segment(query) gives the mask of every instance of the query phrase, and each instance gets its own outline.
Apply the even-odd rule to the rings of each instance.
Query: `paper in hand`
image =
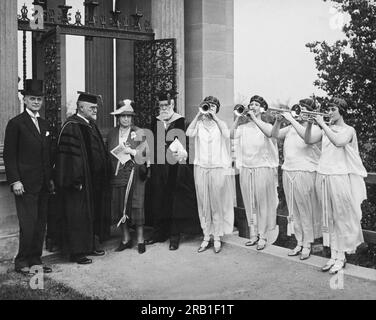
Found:
[[[180,139],[175,138],[175,140],[170,144],[169,149],[173,152],[183,152],[181,151],[185,152],[186,151],[183,146],[179,140]]]
[[[131,160],[131,155],[126,153],[126,148],[124,144],[119,144],[119,145],[112,150],[111,149],[111,154],[117,158],[120,162],[120,163],[124,165],[127,161]]]

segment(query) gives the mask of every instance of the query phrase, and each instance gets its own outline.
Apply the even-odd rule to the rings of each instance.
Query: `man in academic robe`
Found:
[[[151,191],[152,213],[154,224],[154,230],[150,238],[144,243],[151,244],[158,242],[163,242],[170,238],[169,250],[177,250],[179,246],[180,238],[181,233],[194,233],[199,231],[199,224],[192,166],[187,164],[188,155],[185,131],[186,127],[185,118],[174,111],[175,106],[175,102],[173,93],[162,92],[157,97],[158,102],[159,114],[152,122],[152,130],[154,138],[154,158],[151,167]],[[186,150],[171,150],[170,145],[177,138]]]
[[[37,270],[34,266],[42,265],[45,273],[52,272],[51,267],[43,266],[41,258],[47,219],[47,208],[49,193],[53,191],[54,185],[51,179],[52,165],[51,160],[51,131],[49,123],[40,117],[39,112],[43,104],[43,81],[33,79],[25,81],[25,88],[22,92],[25,111],[9,121],[6,128],[4,144],[4,161],[7,179],[15,196],[16,207],[20,230],[19,239],[19,249],[15,261],[15,271],[24,274],[29,274]]]
[[[92,94],[80,93],[77,103],[77,113],[67,119],[61,130],[58,141],[55,171],[61,211],[61,216],[63,223],[63,247],[70,255],[71,261],[81,264],[88,264],[93,261],[86,256],[100,256],[106,253],[98,248],[98,241],[106,240],[109,236],[111,222],[110,207],[109,170],[110,164],[101,133],[95,123],[97,118],[98,96]]]

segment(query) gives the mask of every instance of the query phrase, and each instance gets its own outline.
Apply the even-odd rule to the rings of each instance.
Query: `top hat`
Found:
[[[117,116],[126,115],[130,115],[134,116],[136,115],[133,108],[134,104],[134,103],[132,100],[126,99],[118,102],[116,111],[109,113],[112,115]]]
[[[25,97],[26,95],[33,96],[44,96],[44,87],[43,82],[42,80],[32,79],[26,79],[24,85],[24,90],[21,91],[21,92]]]

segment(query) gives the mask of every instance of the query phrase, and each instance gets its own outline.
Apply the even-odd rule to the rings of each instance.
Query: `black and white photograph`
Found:
[[[376,0],[0,0],[0,300],[121,300],[135,318],[195,318],[205,316],[232,319],[250,307],[244,301],[261,300],[376,300]]]

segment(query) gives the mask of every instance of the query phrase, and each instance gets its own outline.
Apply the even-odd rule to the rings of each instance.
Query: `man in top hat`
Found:
[[[95,123],[97,118],[98,96],[92,94],[79,92],[80,93],[77,103],[77,113],[66,120],[61,130],[58,141],[55,171],[63,225],[63,247],[70,255],[71,261],[81,264],[87,264],[93,262],[86,255],[100,256],[104,255],[104,251],[98,249],[97,240],[103,240],[109,237],[111,220],[109,204],[110,204],[109,181],[109,158],[106,151],[102,136]]]
[[[175,107],[175,97],[173,93],[162,92],[157,97],[158,102],[159,114],[152,122],[152,131],[154,135],[154,159],[151,169],[151,187],[152,213],[154,221],[154,231],[151,237],[144,243],[151,244],[158,242],[165,242],[169,237],[170,241],[169,250],[178,250],[181,233],[194,233],[199,231],[199,223],[197,211],[197,204],[193,176],[193,167],[188,164],[186,150],[171,151],[170,146],[173,141],[172,137],[178,137],[179,141],[187,149],[187,139],[185,135],[186,125],[184,117],[174,111]]]
[[[50,127],[48,122],[40,117],[39,112],[43,103],[43,81],[33,79],[25,81],[25,88],[22,92],[25,108],[24,112],[10,120],[6,128],[4,146],[4,160],[7,178],[15,197],[17,213],[20,228],[19,243],[19,250],[15,260],[15,270],[26,275],[33,271],[32,267],[43,264],[41,260],[47,217],[48,193],[53,191],[54,187],[51,178],[52,165],[50,152],[51,142]],[[52,269],[43,265],[43,271],[47,273]]]

